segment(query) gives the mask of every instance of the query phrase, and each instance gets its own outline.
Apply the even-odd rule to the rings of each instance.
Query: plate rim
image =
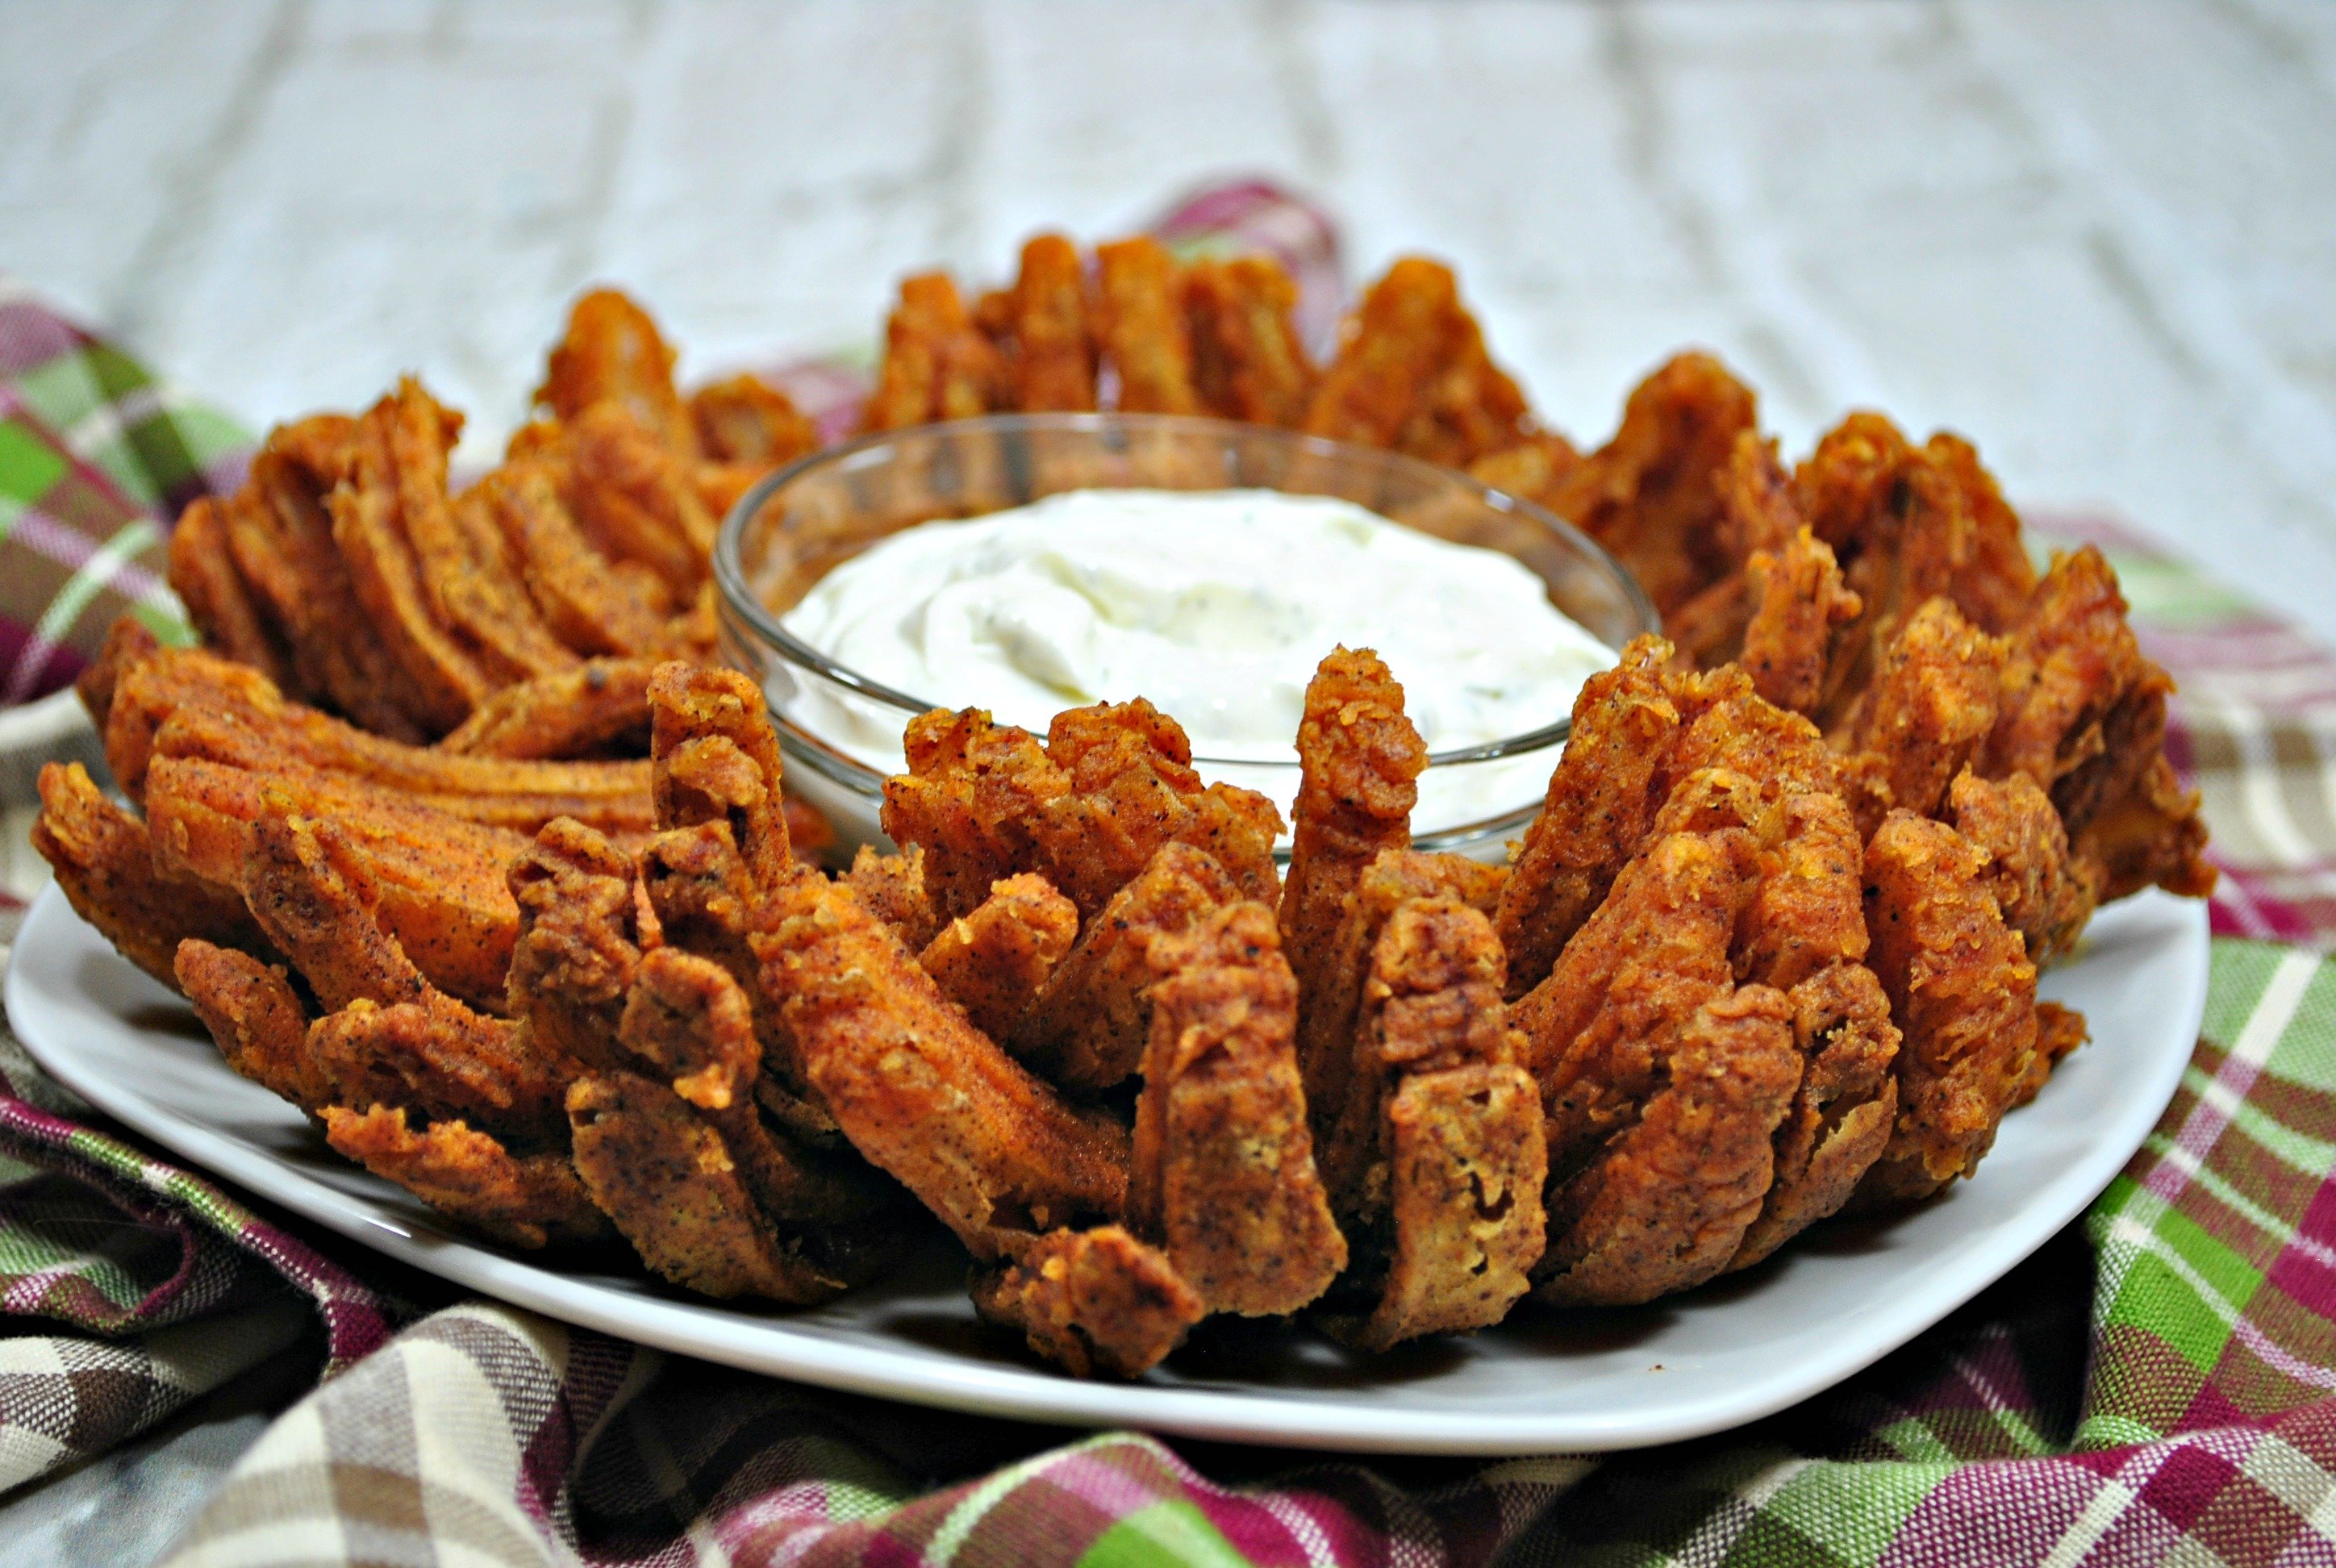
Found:
[[[1844,1336],[1835,1355],[1801,1359],[1745,1392],[1680,1398],[1660,1407],[1658,1418],[1627,1404],[1603,1411],[1544,1414],[1416,1410],[1398,1401],[1333,1404],[1289,1399],[1270,1389],[1203,1388],[1076,1380],[1048,1369],[958,1359],[943,1352],[842,1341],[793,1329],[783,1320],[730,1315],[720,1307],[619,1294],[447,1232],[416,1230],[362,1212],[368,1200],[336,1190],[270,1154],[85,1069],[81,1057],[19,1023],[38,985],[32,960],[83,922],[53,883],[33,901],[9,956],[4,998],[11,1028],[38,1065],[100,1110],[218,1179],[396,1260],[513,1306],[667,1351],[835,1389],[972,1413],[1071,1427],[1134,1427],[1209,1440],[1370,1453],[1492,1456],[1632,1449],[1696,1437],[1757,1421],[1833,1387],[1910,1341],[2031,1255],[2104,1191],[2156,1125],[2187,1068],[2205,1003],[2211,950],[2205,905],[2151,891],[2139,896],[2175,902],[2187,917],[2180,953],[2184,1047],[2147,1064],[2155,1081],[2116,1130],[2043,1186],[2007,1226],[2015,1238],[1967,1279],[1941,1268],[1897,1300],[1884,1333]]]

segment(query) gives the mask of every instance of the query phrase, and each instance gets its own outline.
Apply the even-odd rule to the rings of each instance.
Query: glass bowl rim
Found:
[[[750,589],[740,557],[741,541],[750,521],[776,492],[803,475],[912,436],[944,435],[951,432],[1007,433],[1045,430],[1098,433],[1115,429],[1193,433],[1228,433],[1286,443],[1295,450],[1320,457],[1368,463],[1469,492],[1489,508],[1536,523],[1603,568],[1647,633],[1660,633],[1661,618],[1633,573],[1587,533],[1536,502],[1485,484],[1462,471],[1401,453],[1270,425],[1207,416],[1087,411],[989,414],[872,432],[806,453],[758,480],[741,495],[720,523],[713,553],[713,570],[721,599],[755,635],[787,658],[847,690],[900,710],[907,719],[940,706],[866,677],[796,638]],[[1571,715],[1522,735],[1427,755],[1428,766],[1464,765],[1529,754],[1569,738]],[[1299,768],[1299,761],[1193,755],[1192,763],[1218,767]]]

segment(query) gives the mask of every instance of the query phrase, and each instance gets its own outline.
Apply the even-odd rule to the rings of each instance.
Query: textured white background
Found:
[[[937,260],[992,276],[1037,225],[1107,236],[1208,175],[1264,170],[1319,196],[1342,217],[1358,274],[1412,247],[1454,258],[1502,353],[1563,428],[1600,437],[1636,375],[1681,344],[1716,346],[1756,382],[1790,448],[1856,402],[1971,434],[2023,502],[2107,505],[2336,636],[2336,8],[2263,3],[1540,5],[1085,3],[1042,5],[12,4],[0,10],[0,264],[125,336],[170,374],[257,422],[368,399],[407,367],[472,412],[480,451],[516,420],[564,300],[594,278],[638,287],[685,346],[690,370],[871,336],[898,274]]]
[[[2336,638],[2336,8],[2252,0],[1652,5],[957,4],[703,5],[54,3],[0,0],[0,266],[121,336],[168,374],[259,424],[322,405],[360,405],[406,368],[472,413],[479,452],[517,420],[567,298],[596,278],[638,288],[683,344],[692,375],[799,347],[870,342],[899,274],[937,261],[994,277],[1036,226],[1110,236],[1205,178],[1262,171],[1313,194],[1341,216],[1356,274],[1416,247],[1455,259],[1501,353],[1555,420],[1581,439],[1602,438],[1636,375],[1679,346],[1715,346],[1754,381],[1791,449],[1856,402],[1971,435],[2023,504],[2105,505]],[[144,1561],[258,1423],[229,1404],[0,1510],[0,1534],[31,1560]]]

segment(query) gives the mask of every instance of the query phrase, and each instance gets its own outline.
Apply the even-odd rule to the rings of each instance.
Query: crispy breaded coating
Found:
[[[107,632],[96,657],[74,680],[74,691],[100,736],[105,732],[115,691],[121,676],[129,668],[157,653],[163,645],[133,615],[119,616]]]
[[[359,604],[406,677],[423,707],[415,716],[433,735],[453,728],[496,687],[525,672],[492,665],[479,638],[493,622],[494,612],[468,595],[444,596],[464,581],[454,559],[460,551],[448,506],[445,463],[462,422],[408,377],[360,419],[351,473],[328,497],[334,540]]]
[[[924,891],[922,849],[914,845],[896,854],[881,854],[871,845],[863,843],[857,848],[852,865],[840,878],[870,911],[893,928],[906,947],[920,953],[940,930]]]
[[[1329,998],[1357,957],[1337,951],[1337,938],[1366,868],[1384,851],[1407,849],[1419,775],[1426,769],[1427,748],[1404,711],[1404,691],[1375,652],[1340,647],[1321,661],[1307,688],[1297,741],[1301,774],[1293,812],[1292,852],[1278,910],[1281,943],[1306,1005],[1299,1029],[1299,1059],[1310,1060],[1333,1041],[1342,1046],[1352,1018],[1318,1004]]]
[[[1983,875],[2008,925],[2023,936],[2028,956],[2041,968],[2071,952],[2095,911],[2097,867],[2072,860],[2065,829],[2049,797],[2024,774],[2013,774],[1999,781],[1982,779],[1966,770],[1952,784],[1943,818],[1988,858]]]
[[[597,404],[614,403],[651,436],[681,456],[696,456],[694,425],[676,390],[672,369],[676,356],[644,308],[618,290],[604,288],[587,292],[572,306],[562,339],[550,353],[546,379],[534,396],[563,423],[572,423]]]
[[[2218,879],[2217,868],[2204,857],[2208,837],[2198,791],[2185,789],[2162,752],[2152,759],[2130,792],[2107,806],[2088,823],[2076,842],[2077,859],[2097,869],[2103,901],[2123,898],[2154,884],[2180,896],[2205,898],[2213,892]]]
[[[1703,670],[1733,660],[1751,666],[1746,643],[1768,583],[1754,579],[1749,563],[1755,555],[1767,556],[1772,572],[1776,560],[1804,530],[1790,477],[1777,456],[1776,445],[1748,427],[1737,433],[1725,466],[1715,477],[1718,505],[1715,541],[1717,552],[1734,567],[1664,615],[1664,633],[1689,666]],[[1796,667],[1808,657],[1807,643],[1815,641],[1819,657],[1827,652],[1826,642],[1810,635],[1826,629],[1821,619],[1812,628],[1798,601],[1814,597],[1809,588],[1796,583],[1807,566],[1796,560],[1794,596],[1773,598],[1760,641],[1771,661],[1788,652]],[[1781,684],[1794,677],[1781,672],[1770,677]],[[1816,676],[1821,685],[1825,667],[1821,657]]]
[[[1821,703],[1841,628],[1854,622],[1863,610],[1863,599],[1846,588],[1831,549],[1804,527],[1776,550],[1756,550],[1747,560],[1746,579],[1753,608],[1737,657],[1763,699],[1802,715],[1814,712]]]
[[[399,1104],[422,1113],[433,1121],[460,1119],[519,1152],[558,1147],[565,1132],[560,1108],[567,1080],[559,1067],[535,1053],[520,1026],[476,1013],[443,993],[431,991],[421,999],[382,1006],[360,998],[311,1024],[307,1048],[317,1069],[335,1085],[334,1102],[345,1105]]]
[[[484,475],[477,488],[489,515],[499,525],[537,610],[554,634],[579,655],[637,656],[657,648],[666,635],[665,617],[673,606],[673,591],[654,570],[633,560],[611,560],[589,537],[569,508],[561,470],[544,461],[519,458]]]
[[[1212,1310],[1265,1316],[1293,1312],[1319,1297],[1347,1262],[1347,1251],[1314,1165],[1305,1100],[1295,1057],[1297,986],[1281,954],[1270,909],[1242,901],[1211,912],[1187,934],[1156,936],[1148,944],[1155,981],[1143,1092],[1137,1103],[1126,1205],[1128,1227],[1139,1236],[1156,1239],[1174,1269]]]
[[[239,879],[252,917],[299,972],[328,1013],[360,998],[382,1005],[422,999],[432,989],[377,915],[378,889],[356,861],[350,837],[334,823],[272,810],[254,822]]]
[[[1942,810],[1952,781],[1977,754],[1996,725],[1998,691],[2007,651],[2004,640],[1978,631],[1945,598],[1933,598],[1913,614],[1889,648],[1855,726],[1852,746],[1874,756],[1879,777],[1888,787],[1883,803],[1929,816]]]
[[[2004,924],[1976,847],[1944,824],[1893,811],[1866,847],[1864,869],[1867,926],[1874,941],[1869,962],[1890,998],[1893,1017],[1904,1037],[1896,1061],[1900,1108],[1889,1144],[1858,1188],[1853,1204],[1863,1211],[1893,1207],[1927,1197],[1973,1169],[1987,1151],[2016,1088],[2029,1074],[2037,1048],[2036,967],[2025,955],[2020,938]]]
[[[236,567],[229,548],[221,502],[203,496],[186,506],[169,541],[167,579],[204,641],[234,659],[251,666],[279,684],[291,678],[288,653],[277,631],[263,614]]]
[[[1157,935],[1183,935],[1210,911],[1242,897],[1241,890],[1210,855],[1173,841],[1161,846],[1141,873],[1121,889],[1082,930],[1006,1039],[1013,1053],[1050,1082],[1075,1092],[1092,1093],[1110,1088],[1138,1073],[1151,1033],[1151,943]]]
[[[106,731],[109,762],[135,793],[156,755],[209,761],[263,774],[278,768],[321,774],[375,788],[465,820],[530,833],[553,817],[569,816],[616,832],[646,830],[651,823],[647,763],[518,761],[457,755],[378,737],[319,711],[287,701],[255,670],[194,650],[164,650],[131,666],[118,680]]]
[[[1892,1071],[1901,1037],[1878,980],[1864,964],[1845,961],[1831,965],[1794,987],[1789,995],[1793,1042],[1802,1059],[1798,1086],[1773,1137],[1773,1178],[1757,1216],[1746,1232],[1728,1267],[1740,1270],[1761,1261],[1809,1225],[1843,1209],[1889,1141],[1898,1103],[1897,1081]]]
[[[1815,536],[1835,550],[1847,586],[1861,598],[1861,615],[1837,642],[1819,717],[1831,730],[1845,716],[1846,706],[1871,680],[1907,618],[1933,597],[1946,597],[1978,630],[1993,636],[2006,631],[2031,595],[2037,580],[2020,538],[2020,523],[1965,443],[1942,433],[1918,449],[1879,414],[1858,411],[1825,434],[1795,472],[1795,489]]]
[[[263,774],[198,760],[165,757],[155,760],[146,791],[147,821],[158,871],[166,877],[192,877],[223,891],[240,890],[255,824],[268,815],[295,814],[331,820],[379,891],[378,916],[432,983],[477,1006],[499,1008],[519,916],[504,881],[509,865],[525,852],[529,840],[519,834],[463,821],[379,789],[288,769]]]
[[[1833,794],[1799,789],[1784,794],[1777,807],[1778,842],[1761,852],[1759,882],[1740,918],[1731,954],[1738,980],[1784,989],[1790,1006],[1794,1044],[1804,1060],[1800,1081],[1774,1140],[1774,1181],[1730,1267],[1748,1267],[1808,1225],[1839,1209],[1886,1144],[1897,1100],[1892,1067],[1900,1039],[1884,993],[1864,962],[1870,944],[1862,905],[1862,839],[1846,803]]]
[[[1014,407],[1025,412],[1089,411],[1097,407],[1095,379],[1096,346],[1089,315],[1084,265],[1074,243],[1057,233],[1034,237],[1022,248],[1018,275],[1011,294],[1009,319],[1013,350],[1009,366]]]
[[[1638,846],[1663,798],[1654,792],[1682,720],[1660,677],[1671,648],[1659,638],[1640,638],[1626,647],[1616,667],[1589,677],[1573,705],[1572,732],[1550,782],[1543,811],[1529,826],[1501,899],[1495,925],[1508,956],[1507,986],[1514,998],[1545,979],[1564,946],[1605,897],[1611,881]]]
[[[1079,935],[1077,909],[1036,873],[1022,873],[994,884],[990,897],[970,912],[949,923],[919,952],[919,963],[983,1033],[1003,1042],[1029,1008],[1052,972],[1060,965]]]
[[[729,823],[716,821],[660,833],[638,852],[639,872],[646,895],[665,942],[721,963],[746,984],[759,969],[746,944],[760,891],[737,851]]]
[[[1524,1038],[1509,1026],[1503,991],[1503,956],[1490,921],[1482,911],[1449,896],[1406,899],[1386,917],[1372,949],[1346,1105],[1368,1108],[1368,1155],[1330,1178],[1332,1206],[1353,1249],[1353,1266],[1335,1292],[1355,1309],[1326,1317],[1329,1331],[1361,1349],[1378,1349],[1427,1333],[1469,1330],[1497,1322],[1529,1288],[1528,1272],[1544,1247],[1546,1152],[1538,1087],[1523,1067]]]
[[[1588,1164],[1554,1184],[1550,1204],[1550,1240],[1535,1298],[1558,1304],[1626,1306],[1701,1283],[1727,1268],[1760,1210],[1773,1176],[1772,1138],[1802,1074],[1785,997],[1769,987],[1748,986],[1703,1002],[1683,1023],[1642,1042],[1663,1061],[1662,1086],[1647,1099],[1633,1123],[1599,1148]]]
[[[717,521],[696,492],[689,459],[665,443],[620,403],[606,401],[591,404],[565,425],[569,462],[569,501],[577,518],[601,551],[618,560],[637,562],[653,570],[680,602],[696,594],[707,578]]]
[[[2088,546],[2056,559],[2010,634],[1999,716],[1981,772],[1990,777],[2022,773],[2050,795],[2078,858],[2095,867],[2103,900],[2121,898],[2154,882],[2183,895],[2204,896],[2214,886],[2215,872],[2201,856],[2206,840],[2196,793],[2184,791],[2164,754],[2166,700],[2174,687],[2169,676],[2138,649],[2114,572],[2096,548]]]
[[[2038,1027],[2037,1047],[2029,1069],[2013,1087],[2010,1108],[2016,1109],[2031,1103],[2059,1062],[2088,1039],[2088,1027],[2084,1014],[2054,1002],[2039,1002],[2037,1007]]]
[[[554,761],[600,755],[649,729],[648,681],[660,661],[647,657],[615,658],[592,657],[567,673],[508,686],[492,696],[459,727],[440,739],[435,749],[447,755],[515,761]]]
[[[309,1022],[303,1003],[281,968],[269,965],[246,952],[190,937],[180,944],[174,966],[177,988],[189,998],[232,1070],[313,1115],[330,1104],[336,1085],[316,1064],[307,1047]]]
[[[746,994],[726,969],[708,959],[671,948],[659,948],[641,956],[622,1013],[618,1036],[626,1050],[653,1066],[680,1097],[704,1111],[717,1112],[745,1102],[762,1061]]]
[[[665,1086],[633,1073],[612,1073],[579,1080],[569,1089],[566,1103],[572,1131],[575,1169],[592,1196],[652,1270],[677,1286],[722,1300],[751,1294],[794,1305],[829,1300],[845,1286],[805,1255],[800,1244],[781,1237],[762,1215],[724,1141],[702,1114]]]
[[[1097,246],[1095,332],[1105,361],[1115,370],[1118,378],[1117,410],[1133,414],[1192,414],[1200,412],[1191,330],[1183,306],[1183,284],[1177,262],[1159,242],[1147,236]]]
[[[1489,916],[1494,905],[1477,864],[1455,854],[1396,849],[1384,850],[1365,868],[1348,899],[1338,928],[1326,948],[1319,987],[1310,997],[1301,991],[1299,1060],[1316,1140],[1316,1161],[1334,1194],[1347,1190],[1370,1159],[1379,1138],[1377,1092],[1369,1065],[1356,1049],[1376,944],[1389,916],[1409,900],[1438,900],[1464,903]]]
[[[1203,412],[1227,418],[1264,424],[1295,425],[1305,413],[1314,374],[1292,320],[1298,297],[1296,285],[1278,261],[1261,255],[1223,259],[1204,258],[1192,263],[1184,273],[1184,303],[1192,349],[1194,380]]]
[[[1631,393],[1615,437],[1569,472],[1546,498],[1546,504],[1609,549],[1636,575],[1660,612],[1669,614],[1730,569],[1718,524],[1720,501],[1715,480],[1725,469],[1740,433],[1757,428],[1756,398],[1718,361],[1704,354],[1679,355],[1655,371]]]
[[[1272,900],[1279,889],[1270,850],[1280,826],[1278,810],[1264,796],[1222,784],[1202,786],[1182,727],[1141,698],[1129,703],[1074,709],[1056,716],[1043,748],[1027,731],[997,725],[981,710],[935,711],[910,721],[904,742],[910,772],[887,780],[881,823],[894,842],[923,847],[925,888],[938,918],[953,919],[980,903],[992,882],[1022,871],[1037,871],[1091,918],[1169,842],[1187,842],[1212,854],[1249,897]]]
[[[1527,408],[1522,392],[1488,357],[1478,324],[1460,302],[1456,281],[1448,267],[1414,256],[1399,259],[1368,290],[1344,328],[1337,355],[1315,385],[1301,428],[1312,434],[1400,451],[1446,466],[1461,467],[1522,441]]]
[[[971,1285],[974,1302],[984,1320],[1022,1331],[1031,1349],[1076,1377],[1135,1378],[1164,1359],[1207,1310],[1200,1297],[1159,1252],[1114,1224],[1082,1232],[1058,1231],[1020,1245],[1011,1260],[977,1273]]]
[[[326,414],[277,428],[254,458],[247,483],[225,506],[227,542],[239,576],[287,641],[298,695],[335,709],[365,729],[395,739],[418,740],[429,734],[427,697],[408,676],[360,600],[337,546],[326,499],[355,465],[357,424],[345,415]]]
[[[1665,1050],[1698,1008],[1727,994],[1734,982],[1729,950],[1734,925],[1757,872],[1756,849],[1743,830],[1667,834],[1628,863],[1606,901],[1568,943],[1551,974],[1512,1008],[1511,1020],[1528,1038],[1528,1066],[1542,1086],[1552,1183],[1568,1179],[1611,1136],[1635,1121],[1639,1107],[1663,1080]]]
[[[376,1105],[361,1113],[336,1105],[322,1111],[327,1140],[337,1152],[423,1198],[428,1204],[496,1240],[525,1249],[593,1242],[609,1234],[608,1219],[595,1205],[565,1153],[513,1156],[499,1141],[458,1121],[437,1121],[417,1130],[403,1108]]]
[[[660,667],[651,677],[648,696],[652,723],[653,789],[658,826],[668,829],[725,820],[751,875],[762,885],[771,885],[785,875],[793,856],[780,788],[782,767],[775,732],[770,725],[762,691],[750,677],[734,670],[696,667],[676,662]]]
[[[766,472],[814,450],[820,443],[816,428],[786,394],[755,375],[741,374],[697,388],[687,401],[701,452],[713,462]]]
[[[1835,794],[1814,791],[1787,791],[1776,804],[1776,842],[1764,846],[1760,880],[1742,912],[1732,950],[1738,975],[1787,991],[1831,965],[1863,962],[1870,947],[1861,901],[1862,840],[1846,803]]]
[[[190,938],[251,951],[267,951],[267,941],[232,890],[168,872],[157,864],[146,825],[104,798],[81,763],[44,764],[37,781],[43,807],[31,830],[31,843],[48,863],[72,907],[134,964],[167,985],[176,985],[174,962],[180,943]]]
[[[519,930],[509,969],[505,1006],[510,1017],[526,1022],[537,1048],[579,1064],[579,1070],[607,1070],[621,1065],[618,1029],[643,955],[634,863],[606,837],[580,823],[563,819],[548,824],[508,873],[508,884],[519,910]]]
[[[904,1183],[985,1262],[1009,1251],[1009,1241],[1121,1213],[1126,1192],[1125,1140],[1115,1127],[1080,1118],[967,1020],[886,926],[841,886],[808,873],[764,891],[764,926],[749,937],[763,970],[759,993],[775,998],[802,1073],[861,1155]]]
[[[886,351],[877,386],[862,414],[862,429],[872,432],[983,414],[1008,404],[1007,369],[996,348],[968,316],[955,283],[945,274],[931,272],[902,280],[899,304],[888,321]]]
[[[1666,686],[1685,726],[1662,761],[1657,788],[1667,791],[1696,770],[1718,767],[1747,774],[1771,789],[1834,792],[1841,787],[1839,761],[1811,720],[1761,699],[1744,670],[1731,666],[1701,674],[1669,677]]]

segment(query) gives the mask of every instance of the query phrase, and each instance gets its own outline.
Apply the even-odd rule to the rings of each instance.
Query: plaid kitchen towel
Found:
[[[2081,1224],[1915,1344],[1799,1410],[1703,1442],[1611,1458],[1355,1463],[1102,1434],[1081,1438],[746,1378],[483,1302],[452,1307],[392,1335],[408,1309],[379,1281],[110,1131],[1,1041],[0,1301],[0,1488],[96,1452],[306,1335],[328,1377],[245,1456],[170,1558],[175,1563],[2336,1563],[2336,829],[2321,760],[2336,723],[2336,658],[2105,521],[2047,520],[2039,535],[2101,541],[2123,575],[2146,645],[2181,678],[2174,756],[2206,796],[2223,880],[2208,1015],[2190,1074],[2156,1135]],[[84,608],[0,599],[12,687],[33,693],[69,677],[97,595],[170,626],[153,541],[188,493],[232,480],[241,442],[232,425],[167,394],[131,361],[15,295],[0,294],[0,552],[45,543]],[[1183,250],[1266,244],[1306,278],[1315,331],[1327,330],[1340,287],[1329,225],[1269,187],[1206,191],[1159,226]],[[863,382],[848,361],[790,366],[788,383],[828,425],[845,425]]]

